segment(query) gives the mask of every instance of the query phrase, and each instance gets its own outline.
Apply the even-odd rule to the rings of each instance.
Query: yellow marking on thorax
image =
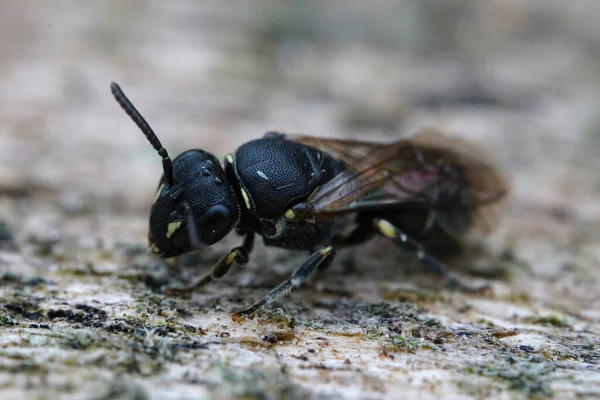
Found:
[[[395,238],[397,235],[396,229],[393,225],[386,221],[382,220],[381,220],[377,222],[377,226],[378,228],[386,237],[391,238]]]
[[[289,220],[291,220],[295,219],[296,216],[295,212],[291,209],[289,209],[284,213],[284,217]]]
[[[167,229],[166,237],[169,238],[179,229],[182,223],[182,221],[176,221],[168,224]]]
[[[244,200],[246,206],[249,211],[252,208],[249,197],[244,189],[240,189],[242,196]]]
[[[161,184],[156,193],[155,197],[153,201],[153,205],[157,201],[163,189],[165,184],[163,184],[165,183]]]

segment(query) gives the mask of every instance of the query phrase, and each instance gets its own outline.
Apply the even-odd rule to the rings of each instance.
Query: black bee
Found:
[[[234,317],[249,314],[300,285],[314,270],[326,268],[332,261],[337,249],[360,244],[378,234],[388,237],[402,250],[415,255],[423,264],[455,285],[470,290],[448,273],[443,263],[428,252],[422,243],[439,243],[442,237],[456,240],[473,226],[480,207],[499,201],[507,192],[506,184],[498,171],[480,158],[456,148],[447,136],[431,131],[423,132],[409,139],[401,139],[387,144],[348,140],[325,139],[304,135],[292,135],[270,132],[259,139],[248,142],[226,156],[223,167],[214,155],[199,149],[187,150],[172,161],[153,131],[115,82],[110,88],[118,103],[142,131],[161,157],[164,170],[150,214],[149,239],[151,251],[161,257],[173,257],[215,244],[233,230],[244,237],[243,242],[217,262],[212,271],[184,289],[190,290],[224,276],[233,263],[245,264],[253,247],[255,233],[262,236],[265,245],[312,252],[310,256],[290,277],[253,305],[236,313]]]

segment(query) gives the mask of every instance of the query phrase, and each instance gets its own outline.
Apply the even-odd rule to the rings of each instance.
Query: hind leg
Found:
[[[469,292],[480,292],[485,290],[490,286],[486,285],[476,288],[472,288],[461,282],[459,279],[448,273],[446,266],[436,258],[426,252],[423,248],[420,243],[412,239],[387,220],[381,219],[375,219],[373,222],[375,228],[384,236],[391,239],[394,243],[404,251],[414,254],[419,261],[426,266],[433,272],[443,277],[450,284],[462,290]]]

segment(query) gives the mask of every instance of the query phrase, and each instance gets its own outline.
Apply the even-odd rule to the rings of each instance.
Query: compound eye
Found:
[[[210,245],[220,240],[231,230],[232,220],[232,214],[229,208],[222,204],[218,204],[208,209],[204,215],[197,219],[200,239],[206,244]]]

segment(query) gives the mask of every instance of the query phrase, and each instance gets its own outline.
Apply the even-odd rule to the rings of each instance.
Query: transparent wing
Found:
[[[335,158],[340,160],[348,165],[352,165],[385,145],[381,143],[346,139],[323,138],[301,134],[284,134],[285,139],[297,142],[326,152]]]
[[[505,181],[498,172],[481,155],[481,151],[468,142],[450,137],[429,129],[411,138],[403,139],[387,144],[316,138],[308,136],[299,136],[300,142],[327,151],[345,161],[347,169],[325,184],[316,189],[305,202],[296,205],[293,209],[296,218],[320,220],[353,212],[412,206],[432,208],[439,214],[448,231],[462,231],[463,216],[468,216],[480,206],[500,200],[507,192]]]

